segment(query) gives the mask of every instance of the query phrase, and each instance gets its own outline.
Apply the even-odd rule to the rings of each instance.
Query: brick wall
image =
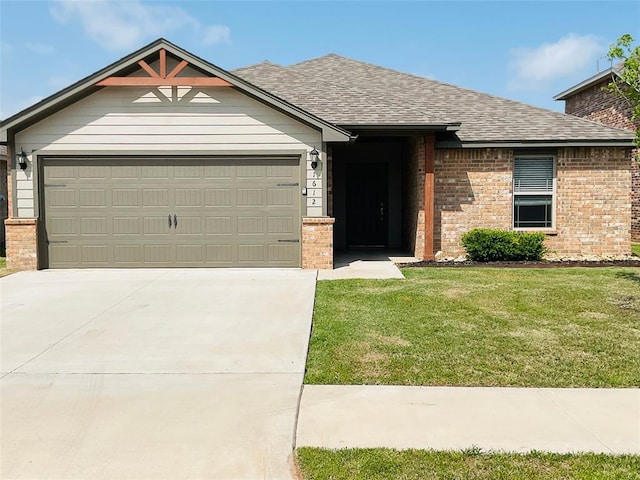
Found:
[[[333,269],[333,226],[335,219],[326,217],[304,217],[302,220],[302,268],[307,269]]]
[[[35,270],[38,268],[37,247],[37,219],[26,219],[10,218],[5,221],[6,233],[7,265],[7,269],[18,270]]]
[[[635,130],[639,125],[631,121],[632,110],[630,105],[625,99],[619,98],[602,89],[610,83],[609,78],[604,80],[566,99],[565,104],[565,113],[592,120],[605,124],[631,130]],[[633,242],[640,242],[640,168],[636,161],[632,165],[632,213],[631,234]]]
[[[465,253],[460,244],[462,234],[474,228],[491,228],[510,229],[512,212],[512,175],[513,155],[512,150],[504,149],[436,149],[435,168],[435,251],[446,257],[456,257]]]
[[[630,254],[630,200],[629,196],[630,176],[629,170],[630,150],[623,148],[559,148],[557,167],[556,231],[547,237],[546,245],[560,257],[619,256]],[[512,229],[512,183],[513,151],[508,149],[436,149],[436,196],[435,249],[441,252],[440,257],[456,257],[465,253],[459,242],[463,233],[474,228]]]
[[[635,127],[631,119],[632,110],[630,105],[625,99],[619,98],[603,90],[609,83],[611,79],[604,79],[604,80],[584,90],[573,95],[565,100],[565,113],[617,127],[635,130]]]
[[[631,153],[630,149],[620,148],[563,148],[558,151],[557,161],[556,236],[549,237],[546,243],[549,248],[561,256],[573,255],[579,253],[588,256],[626,255],[630,253],[630,243],[631,203],[629,195],[631,178],[630,171]]]
[[[417,259],[422,259],[424,255],[424,203],[425,147],[424,140],[422,136],[409,138],[408,150],[403,175],[403,236],[407,247]]]

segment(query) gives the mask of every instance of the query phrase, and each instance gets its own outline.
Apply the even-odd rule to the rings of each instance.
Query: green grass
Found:
[[[2,269],[6,268],[6,258],[4,257],[0,257],[0,269]]]
[[[631,251],[633,255],[640,257],[640,244],[632,244],[631,247]]]
[[[406,280],[346,280],[318,282],[313,325],[305,382],[312,384],[366,384],[567,387],[637,387],[640,383],[640,268],[558,268],[536,269],[452,268],[405,268]]]
[[[481,453],[474,449],[462,452],[443,452],[419,450],[398,451],[385,449],[326,450],[313,448],[299,448],[296,453],[304,480],[432,480],[530,480],[589,480],[640,479],[640,456],[625,455],[621,456],[598,454],[556,454],[533,452],[525,455],[502,453]]]

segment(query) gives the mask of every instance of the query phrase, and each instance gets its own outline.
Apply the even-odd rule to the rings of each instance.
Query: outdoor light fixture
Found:
[[[21,170],[26,170],[27,166],[27,155],[21,147],[19,154],[18,152],[16,156],[17,158],[18,164]]]
[[[310,152],[311,160],[312,158],[311,164],[311,168],[315,170],[318,167],[319,163],[319,156],[320,154],[314,146],[313,150]]]

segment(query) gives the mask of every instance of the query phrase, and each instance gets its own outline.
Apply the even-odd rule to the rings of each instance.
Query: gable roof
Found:
[[[561,113],[474,91],[332,54],[285,67],[266,62],[235,70],[235,74],[328,121],[352,130],[373,126],[396,125],[461,125],[452,144],[459,143],[470,146],[488,146],[529,144],[632,145],[633,136],[627,131]]]
[[[317,128],[323,132],[323,138],[327,141],[348,141],[353,138],[349,132],[274,95],[261,89],[241,78],[186,51],[165,39],[161,38],[155,41],[89,76],[0,122],[0,142],[7,142],[9,130],[14,130],[18,131],[87,96],[104,87],[96,86],[98,82],[112,76],[131,73],[139,68],[138,61],[148,58],[162,49],[178,58],[188,61],[191,65],[208,74],[222,79],[232,84],[234,88],[268,105],[301,121]]]
[[[613,80],[614,76],[619,76],[618,72],[621,67],[618,64],[617,66],[611,67],[603,71],[596,74],[564,91],[559,93],[552,98],[555,100],[565,100],[570,97],[599,83],[606,79]]]

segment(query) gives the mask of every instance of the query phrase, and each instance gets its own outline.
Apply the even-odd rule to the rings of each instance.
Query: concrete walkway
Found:
[[[366,386],[330,386],[304,385],[297,432],[297,447],[306,446],[332,448],[376,448],[457,450],[476,446],[486,450],[527,452],[533,449],[560,453],[581,451],[621,454],[625,453],[640,454],[640,389],[568,389]]]
[[[303,378],[315,287],[316,271],[264,269],[176,269],[104,270],[54,270],[18,273],[1,279],[0,354],[0,479],[214,479],[218,480],[265,479],[292,480],[292,449],[299,396]]]

